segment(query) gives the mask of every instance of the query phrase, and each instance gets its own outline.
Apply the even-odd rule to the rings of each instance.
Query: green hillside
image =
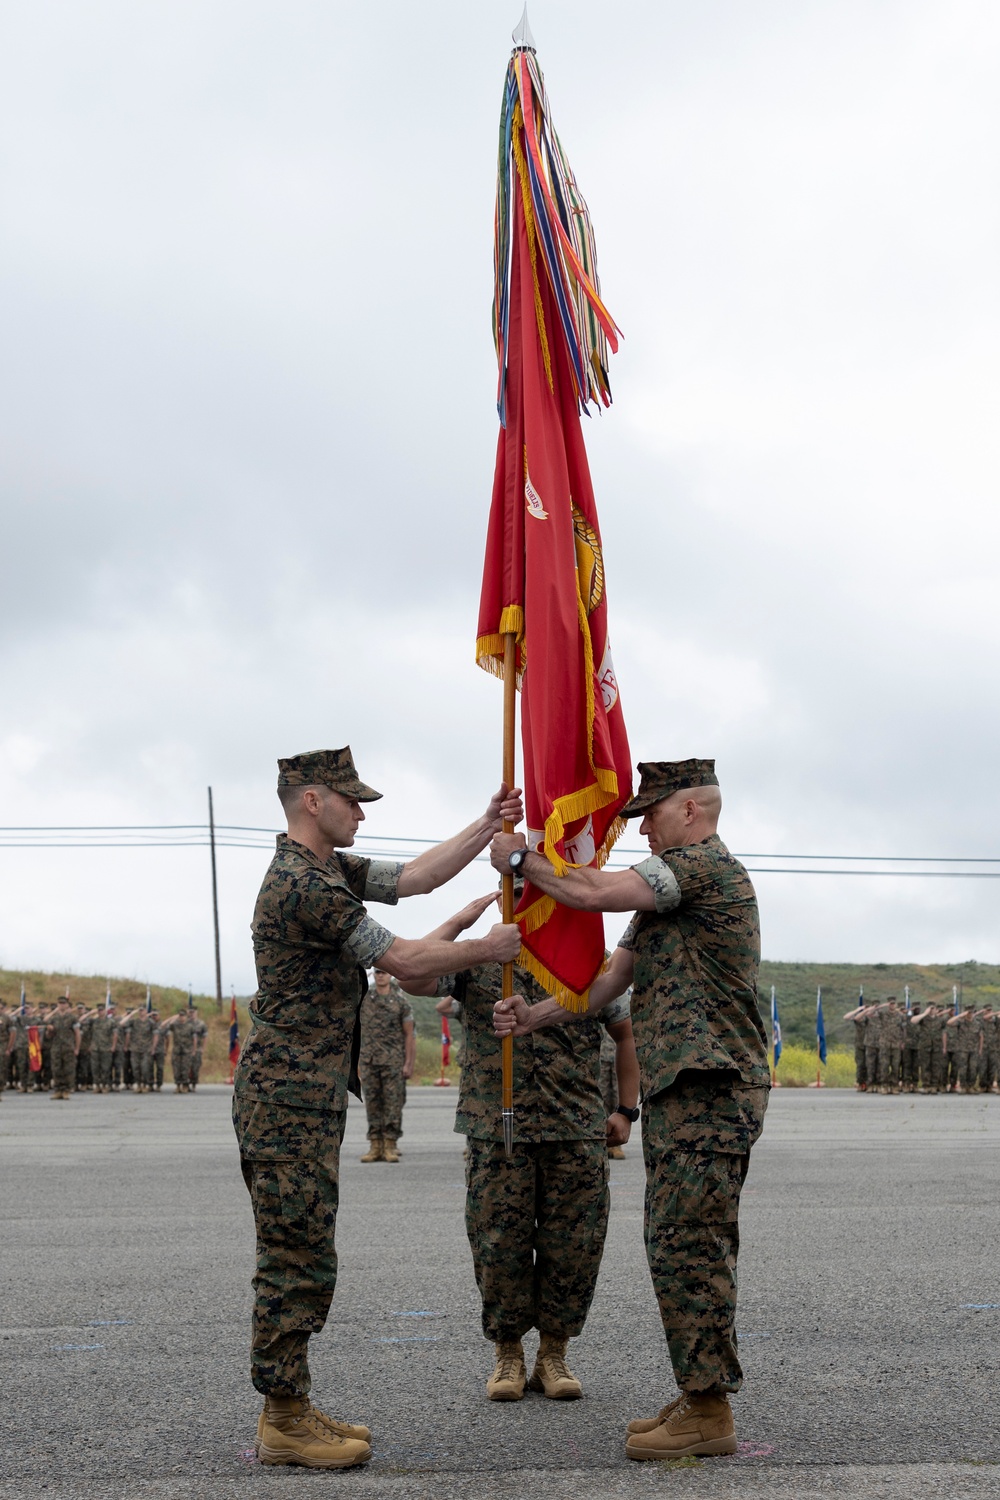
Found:
[[[783,1036],[788,1042],[814,1043],[817,986],[822,987],[824,1018],[828,1040],[854,1049],[854,1027],[841,1018],[856,1002],[861,985],[866,1001],[879,1002],[895,995],[901,1000],[908,984],[912,1003],[951,1002],[953,986],[957,985],[965,1004],[983,1005],[1000,1003],[1000,966],[969,961],[960,964],[922,965],[906,964],[838,964],[762,962],[760,978],[760,1007],[769,1021],[771,985],[775,987]]]
[[[853,1026],[840,1018],[855,1002],[862,985],[866,1000],[878,1002],[896,994],[901,1000],[907,984],[914,1002],[951,1001],[953,986],[958,985],[964,1002],[980,1006],[1000,1003],[1000,966],[971,962],[947,965],[778,963],[763,961],[760,978],[760,1002],[765,1021],[769,1021],[770,986],[775,985],[784,1040],[814,1047],[816,990],[821,985],[828,1042],[853,1049]],[[71,1000],[92,1006],[103,1003],[107,981],[104,976],[84,976],[70,973],[16,972],[0,969],[0,1003],[16,1004],[22,977],[29,1005],[36,1002],[51,1003],[69,987]],[[213,997],[195,995],[194,999],[211,1030],[206,1050],[206,1079],[228,1075],[229,1000],[220,1016]],[[431,998],[411,997],[419,1042],[419,1074],[435,1072],[439,1055],[440,1021]],[[145,1001],[145,984],[132,980],[111,978],[112,993],[120,1013]],[[187,1001],[186,991],[154,984],[150,987],[154,1005],[166,1016]],[[240,1037],[245,1038],[248,1029],[247,998],[238,998]],[[462,1028],[452,1022],[453,1039],[460,1042]]]

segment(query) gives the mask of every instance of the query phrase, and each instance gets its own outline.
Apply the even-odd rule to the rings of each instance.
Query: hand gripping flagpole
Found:
[[[514,634],[504,634],[503,704],[503,779],[508,788],[513,786],[515,778],[516,638]],[[513,1154],[513,1036],[507,1033],[502,1040],[502,1124],[505,1155],[509,1160]],[[514,923],[514,881],[512,872],[502,874],[502,920],[504,924]],[[506,1000],[513,996],[513,961],[502,965],[502,998]],[[514,832],[514,824],[506,818],[503,822],[503,833]]]

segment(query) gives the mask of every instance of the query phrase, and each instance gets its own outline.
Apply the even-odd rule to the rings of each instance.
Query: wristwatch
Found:
[[[639,1119],[641,1111],[639,1107],[631,1108],[620,1104],[613,1113],[620,1113],[632,1123],[634,1123]]]
[[[508,863],[510,871],[514,874],[519,873],[524,865],[526,860],[528,851],[522,847],[513,851],[508,858]]]

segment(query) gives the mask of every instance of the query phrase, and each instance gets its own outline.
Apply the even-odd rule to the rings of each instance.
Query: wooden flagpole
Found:
[[[515,784],[516,636],[508,632],[504,635],[503,760],[503,779],[509,789]],[[502,1038],[502,1124],[505,1153],[509,1160],[513,1154],[513,1036],[507,1035]],[[514,878],[510,871],[502,875],[502,920],[506,925],[514,922]],[[513,994],[513,962],[502,965],[502,998],[509,999]],[[514,824],[504,819],[503,832],[514,833]]]

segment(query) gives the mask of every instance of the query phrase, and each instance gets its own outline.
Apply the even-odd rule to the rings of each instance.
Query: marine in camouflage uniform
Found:
[[[10,1069],[12,1054],[12,1019],[5,1006],[0,1005],[0,1094],[7,1089],[10,1078]]]
[[[866,1064],[865,1049],[865,1042],[870,1012],[870,1008],[864,1005],[862,1000],[856,1007],[844,1015],[844,1019],[854,1022],[854,1051],[856,1075],[856,1090],[865,1091],[869,1082]]]
[[[401,940],[368,916],[365,900],[394,904],[400,895],[423,893],[450,878],[482,850],[504,816],[520,816],[520,801],[502,788],[482,819],[447,844],[403,865],[346,854],[363,814],[360,805],[381,795],[359,780],[349,747],[279,760],[279,793],[288,821],[258,895],[252,928],[259,989],[251,1009],[252,1027],[236,1067],[233,1114],[244,1180],[251,1196],[257,1236],[251,1363],[252,1384],[268,1398],[257,1432],[263,1463],[303,1462],[293,1427],[320,1447],[305,1460],[317,1467],[337,1467],[368,1461],[367,1428],[330,1427],[325,1440],[316,1434],[326,1419],[309,1405],[308,1339],[324,1327],[337,1280],[335,1233],[339,1196],[339,1157],[349,1088],[357,1092],[358,1012],[367,988],[366,966],[375,962],[400,976],[448,973],[466,964],[514,956],[518,934],[497,926],[485,940],[456,945],[431,939]]]
[[[11,1052],[14,1062],[14,1075],[16,1079],[16,1086],[20,1092],[27,1092],[30,1086],[28,1025],[31,1024],[27,1011],[22,1012],[19,1007],[13,1014],[11,1023],[12,1031],[12,1047]]]
[[[412,1007],[396,981],[376,968],[374,989],[369,988],[360,1010],[361,1039],[358,1066],[367,1117],[367,1133],[370,1144],[369,1151],[360,1159],[364,1162],[399,1161],[397,1143],[402,1134],[402,1116],[406,1095],[406,1079],[412,1075],[415,1058],[415,1033]]]
[[[151,1045],[155,1024],[150,1013],[143,1008],[132,1011],[125,1019],[124,1028],[128,1035],[133,1074],[138,1092],[150,1092],[152,1082]]]
[[[190,1092],[191,1064],[195,1034],[191,1008],[186,1005],[181,1005],[175,1015],[162,1024],[165,1040],[169,1037],[171,1061],[175,1086],[177,1094]]]
[[[949,1060],[949,1084],[953,1091],[968,1092],[974,1086],[975,1071],[974,1047],[977,1041],[973,1010],[965,1010],[947,1021],[945,1033]]]
[[[612,1035],[632,1064],[622,1083],[637,1103],[638,1079],[627,997],[614,1001],[595,1018],[578,1018],[575,1024],[533,1032],[514,1047],[514,1154],[507,1158],[502,1140],[501,1043],[493,1028],[494,1010],[502,995],[502,965],[489,964],[460,972],[435,987],[414,986],[413,993],[449,993],[462,1011],[466,1047],[454,1130],[467,1137],[465,1221],[482,1307],[482,1332],[496,1347],[496,1367],[486,1387],[492,1400],[520,1400],[526,1384],[560,1400],[581,1396],[581,1385],[565,1364],[567,1341],[581,1334],[594,1294],[608,1224],[608,1114],[600,1088],[601,1038]],[[515,988],[530,1007],[548,1002],[547,993],[525,969],[514,968]],[[534,1327],[540,1334],[538,1357],[529,1383],[521,1340]],[[484,908],[480,900],[454,918],[457,933]],[[619,1138],[627,1138],[632,1110],[621,1118]]]
[[[881,1092],[884,1088],[883,1075],[885,1068],[884,1012],[881,1006],[871,1006],[869,1010],[865,1032],[865,1068],[869,1091]]]
[[[95,1087],[98,1092],[109,1092],[111,1085],[113,1055],[117,1039],[117,1024],[114,1005],[94,1014],[90,1020],[91,1064]]]
[[[197,1007],[192,1007],[191,1012],[192,1034],[192,1046],[189,1070],[189,1082],[192,1092],[196,1088],[200,1078],[200,1072],[208,1029],[207,1024],[200,1018]]]
[[[161,1091],[164,1079],[164,1069],[166,1045],[166,1034],[160,1020],[159,1011],[155,1009],[149,1012],[155,1024],[151,1039],[150,1052],[152,1075],[152,1087],[154,1091]]]
[[[80,1042],[80,1029],[76,1014],[70,1008],[67,1000],[61,998],[55,1010],[50,1013],[47,1022],[47,1032],[51,1041],[53,1099],[68,1099],[74,1088],[76,1060]]]
[[[916,1092],[920,1077],[920,1034],[918,1028],[911,1024],[914,1016],[920,1016],[920,1005],[914,1002],[908,1015],[904,1013],[904,1030],[902,1061],[902,1084],[905,1091]]]
[[[759,917],[750,877],[715,833],[721,799],[712,761],[641,764],[640,792],[621,812],[626,818],[645,813],[641,830],[657,852],[628,873],[572,869],[557,877],[543,854],[526,854],[522,871],[532,883],[569,906],[608,910],[638,907],[607,972],[592,985],[590,1006],[598,1007],[633,981],[631,1010],[643,1090],[643,1144],[647,1178],[645,1230],[648,1261],[681,1397],[653,1418],[630,1424],[626,1455],[635,1459],[735,1452],[735,1431],[726,1395],[742,1385],[735,1331],[739,1199],[753,1145],[762,1128],[769,1083],[766,1042],[758,1008]],[[495,838],[491,857],[498,870],[523,843],[515,835]],[[519,1033],[530,1024],[531,1012],[512,1005]],[[544,1025],[556,1018],[557,1005],[535,1007]],[[497,1027],[510,1024],[501,1011]]]
[[[92,1018],[85,1005],[80,1004],[76,1007],[80,1041],[76,1062],[75,1091],[85,1091],[91,1088],[93,1082],[91,1064],[91,1043],[90,1024]]]

